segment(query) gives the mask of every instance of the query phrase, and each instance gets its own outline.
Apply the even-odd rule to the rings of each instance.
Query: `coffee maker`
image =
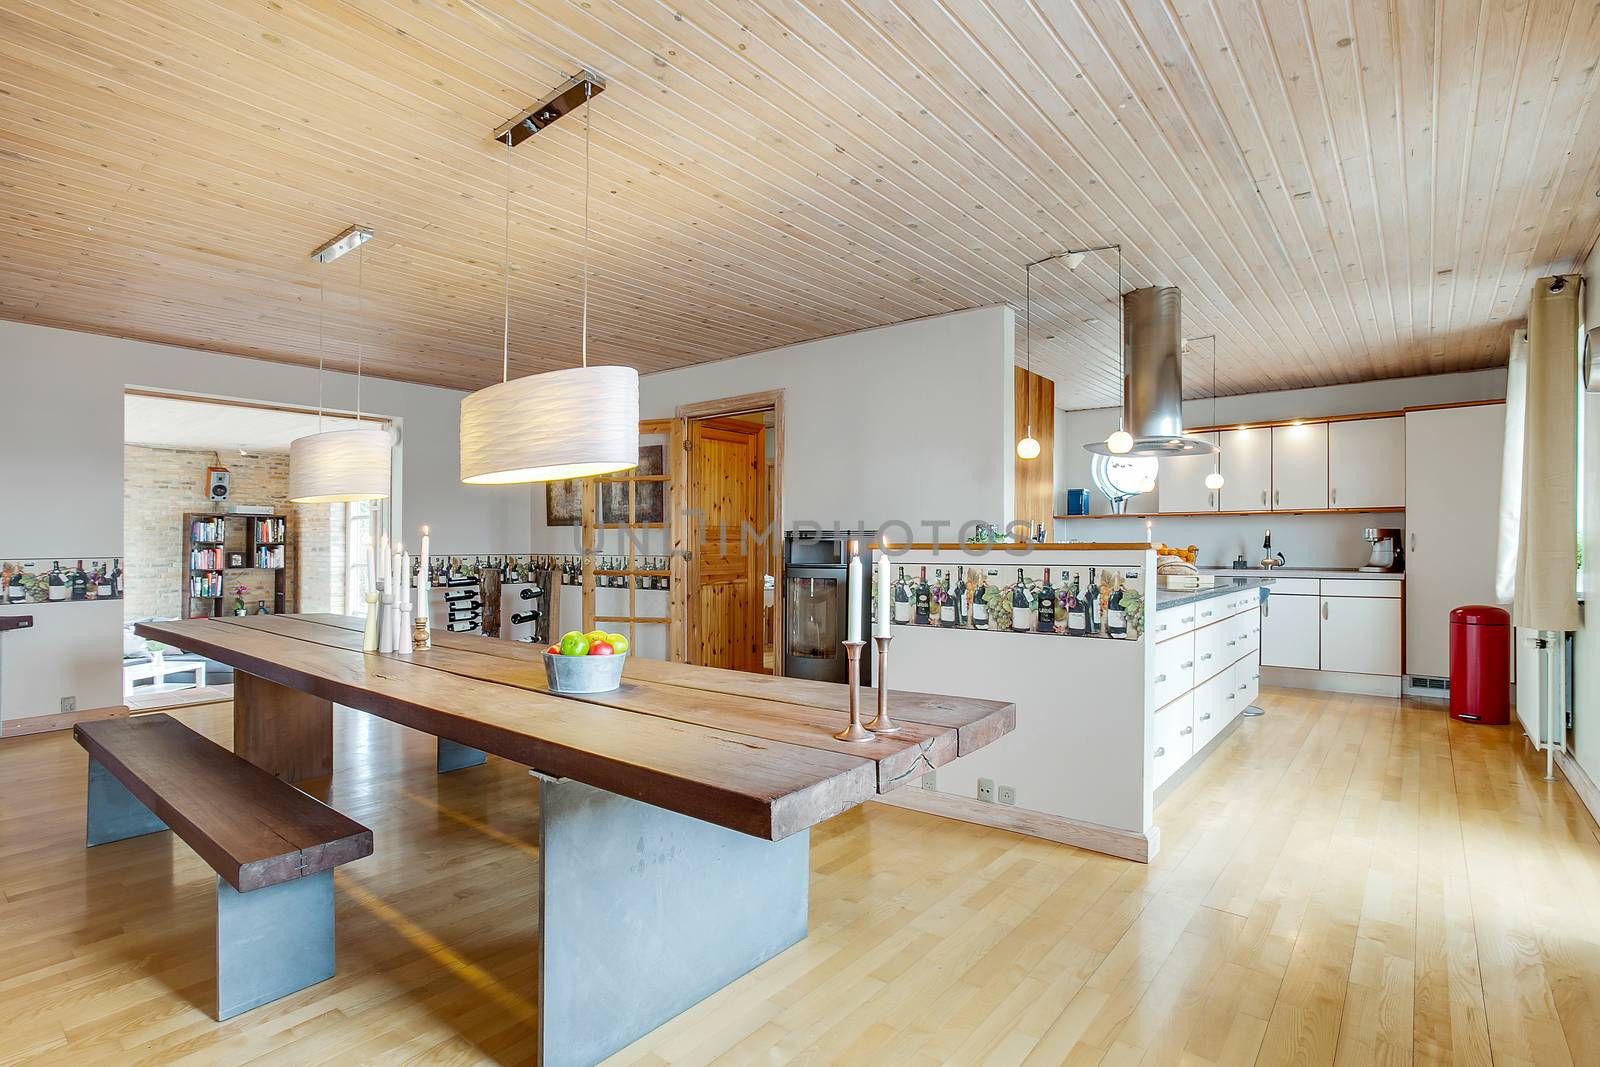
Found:
[[[1369,561],[1359,569],[1364,572],[1395,572],[1403,570],[1402,530],[1393,528],[1365,528],[1362,536],[1371,546]]]

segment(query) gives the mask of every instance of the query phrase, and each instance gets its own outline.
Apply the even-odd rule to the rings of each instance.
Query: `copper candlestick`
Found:
[[[886,676],[889,647],[892,636],[874,636],[877,647],[877,672],[875,678],[877,702],[877,713],[875,718],[868,724],[868,728],[876,735],[891,735],[901,732],[903,727],[890,718],[888,689]]]
[[[431,642],[429,620],[425,618],[419,613],[414,620],[412,631],[413,637],[413,649],[417,651],[429,649]]]
[[[874,735],[863,727],[861,716],[860,703],[860,655],[865,641],[842,641],[848,660],[848,693],[850,720],[846,728],[833,736],[840,741],[851,742],[866,742],[874,739]]]

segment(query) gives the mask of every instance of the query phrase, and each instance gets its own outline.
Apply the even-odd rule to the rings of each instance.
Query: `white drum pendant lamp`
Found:
[[[585,217],[582,278],[581,366],[509,380],[509,252],[512,132],[505,133],[507,154],[505,309],[503,325],[503,381],[464,397],[461,406],[460,439],[460,476],[463,483],[487,485],[538,482],[595,476],[635,468],[638,463],[638,372],[631,367],[587,365],[589,210],[589,122],[593,85],[585,81]]]
[[[293,502],[313,504],[386,499],[389,495],[391,441],[387,429],[374,428],[329,431],[293,440],[290,449],[289,499]]]
[[[390,495],[391,467],[391,440],[388,428],[374,424],[371,428],[326,431],[293,440],[290,446],[289,495],[290,502],[309,504],[386,500]],[[311,255],[324,265],[353,248],[359,248],[373,235],[369,229],[353,227]],[[319,287],[319,394],[318,419],[320,428],[323,409],[323,305],[325,285]],[[357,338],[357,422],[361,418],[362,344]],[[363,312],[364,250],[358,261],[358,320]]]

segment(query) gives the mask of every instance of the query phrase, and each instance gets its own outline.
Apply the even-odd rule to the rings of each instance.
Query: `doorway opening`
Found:
[[[682,620],[682,658],[690,663],[761,673],[782,674],[782,592],[777,581],[782,556],[783,392],[778,390],[680,406],[676,413],[682,445],[673,456],[682,473],[677,482],[684,487],[683,506],[674,511],[675,564],[684,570],[673,612]]]
[[[114,591],[123,601],[123,701],[135,712],[232,698],[232,669],[226,665],[152,644],[132,632],[136,622],[298,612],[361,613],[373,539],[387,524],[391,501],[299,505],[288,501],[289,444],[297,438],[320,431],[315,410],[129,388],[125,393],[123,559],[113,562]],[[357,421],[341,414],[323,414],[320,429],[356,429]],[[359,426],[390,425],[387,419],[362,418]]]

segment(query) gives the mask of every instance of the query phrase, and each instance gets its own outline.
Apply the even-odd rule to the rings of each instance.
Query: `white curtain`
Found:
[[[1511,339],[1506,389],[1504,451],[1500,496],[1496,578],[1496,599],[1503,604],[1511,604],[1514,600],[1521,514],[1524,427],[1528,349],[1527,330],[1517,330]]]
[[[1578,630],[1580,623],[1576,594],[1577,498],[1578,275],[1539,279],[1534,288],[1528,314],[1528,351],[1523,428],[1522,502],[1517,556],[1516,591],[1512,612],[1514,624],[1522,628],[1561,632]]]

